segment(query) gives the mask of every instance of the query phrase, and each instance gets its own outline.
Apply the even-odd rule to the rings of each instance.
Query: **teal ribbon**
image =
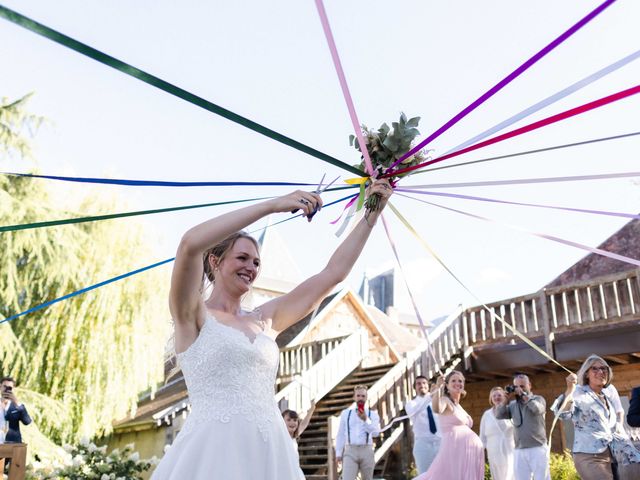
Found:
[[[329,155],[308,146],[213,103],[159,78],[65,35],[4,6],[0,5],[0,17],[33,32],[128,75],[186,101],[281,143],[296,149],[321,160],[361,176],[366,176],[362,171]]]

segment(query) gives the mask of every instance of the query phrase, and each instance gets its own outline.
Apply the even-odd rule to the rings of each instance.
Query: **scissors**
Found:
[[[341,176],[338,176],[332,181],[322,188],[322,185],[326,176],[326,172],[322,177],[317,187],[313,193],[320,194],[326,190],[338,180]],[[316,206],[309,216],[306,217],[311,220],[318,211],[318,206]],[[298,208],[291,211],[292,214],[298,211]]]

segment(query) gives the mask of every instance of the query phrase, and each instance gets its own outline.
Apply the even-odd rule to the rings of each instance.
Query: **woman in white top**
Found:
[[[480,437],[483,444],[487,451],[492,479],[495,480],[515,480],[514,471],[513,457],[515,445],[514,434],[514,429],[512,421],[507,419],[496,419],[494,412],[494,408],[502,403],[506,395],[505,391],[500,387],[495,387],[490,391],[489,402],[493,407],[485,411],[481,419],[480,428]]]

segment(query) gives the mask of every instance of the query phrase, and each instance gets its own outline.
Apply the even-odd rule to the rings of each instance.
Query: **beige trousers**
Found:
[[[612,464],[612,457],[609,449],[607,448],[604,452],[595,454],[583,453],[573,453],[574,464],[582,480],[614,480],[611,464]]]
[[[342,480],[355,480],[360,471],[362,480],[372,480],[375,463],[374,458],[373,445],[346,445],[344,451],[342,462]]]

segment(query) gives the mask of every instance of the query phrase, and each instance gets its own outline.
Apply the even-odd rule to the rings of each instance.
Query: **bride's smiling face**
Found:
[[[239,238],[225,255],[217,268],[216,279],[216,283],[220,282],[229,290],[236,291],[241,295],[247,292],[257,276],[260,265],[260,257],[256,247],[252,241],[245,238]]]

